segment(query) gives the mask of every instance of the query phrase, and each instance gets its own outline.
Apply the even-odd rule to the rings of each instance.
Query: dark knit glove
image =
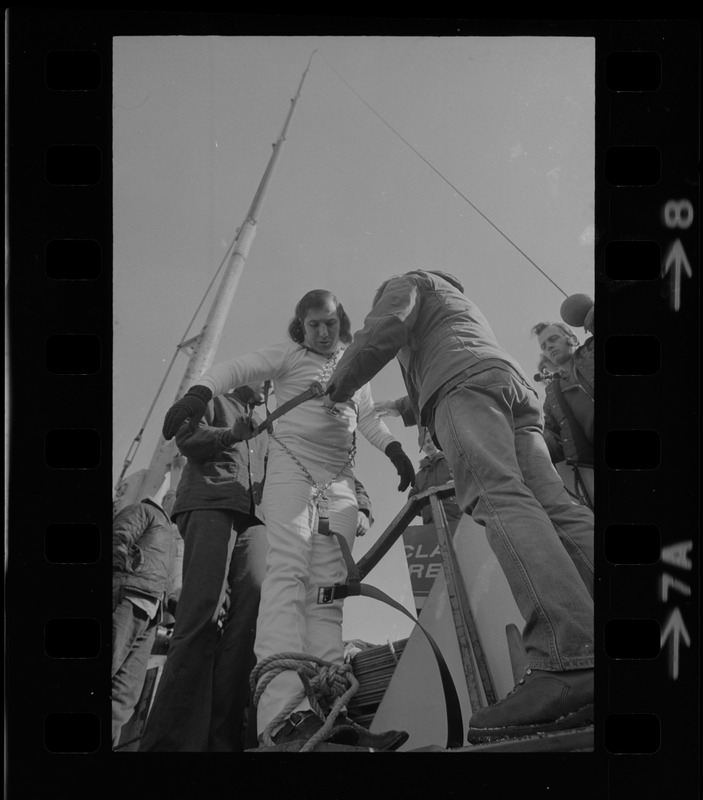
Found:
[[[415,485],[415,470],[412,463],[403,450],[402,445],[397,441],[392,441],[385,449],[385,453],[393,463],[400,477],[399,491],[403,492],[411,485]]]
[[[187,393],[172,406],[167,413],[163,425],[162,432],[165,439],[170,441],[184,422],[189,419],[191,428],[195,428],[206,410],[208,402],[212,399],[212,392],[208,387],[196,385],[189,389]]]

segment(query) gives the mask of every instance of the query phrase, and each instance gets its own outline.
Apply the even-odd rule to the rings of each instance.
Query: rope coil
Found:
[[[336,719],[340,713],[346,713],[346,705],[359,688],[359,683],[354,674],[351,664],[335,664],[305,653],[289,653],[274,654],[257,663],[250,676],[250,685],[254,694],[253,703],[257,706],[261,696],[270,682],[284,671],[293,670],[297,672],[303,688],[268,724],[261,735],[262,744],[266,746],[275,745],[271,732],[279,727],[297,707],[303,698],[307,698],[312,709],[323,722],[322,726],[303,746],[299,752],[311,752],[318,743],[326,740],[332,732]],[[325,708],[329,708],[329,712],[325,713]]]

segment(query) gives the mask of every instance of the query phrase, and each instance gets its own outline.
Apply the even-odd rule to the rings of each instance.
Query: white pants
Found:
[[[303,653],[342,665],[344,654],[342,631],[342,599],[323,605],[316,604],[318,587],[344,581],[347,571],[339,544],[335,537],[317,533],[318,513],[312,499],[312,486],[298,465],[273,441],[270,448],[263,502],[269,548],[258,616],[255,649],[257,663],[273,655],[288,653]],[[329,528],[343,535],[352,549],[356,532],[358,507],[351,468],[325,490],[329,500]],[[269,683],[258,702],[257,725],[259,734],[303,688],[300,678],[293,669],[281,673]],[[319,487],[332,479],[337,471],[306,459],[305,465]],[[291,711],[310,708],[306,698]]]

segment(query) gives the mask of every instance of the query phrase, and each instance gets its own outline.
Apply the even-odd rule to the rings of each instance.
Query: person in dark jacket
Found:
[[[241,386],[210,401],[205,415],[195,430],[183,423],[175,437],[179,450],[187,459],[178,487],[173,514],[185,541],[180,599],[175,610],[175,625],[163,674],[139,750],[168,751],[239,751],[256,744],[255,715],[250,707],[249,676],[256,663],[254,645],[257,615],[268,547],[261,503],[268,452],[268,436],[265,431],[253,438],[235,443],[262,421],[254,409],[262,403],[262,386]],[[355,481],[359,511],[356,536],[364,535],[373,521],[370,500],[361,482]]]
[[[379,289],[361,330],[357,331],[327,384],[327,403],[343,403],[359,386],[370,380],[392,359],[397,357],[409,396],[402,401],[411,409],[415,423],[429,428],[452,469],[460,508],[486,529],[487,539],[505,575],[525,624],[522,635],[527,658],[526,672],[507,696],[495,704],[472,711],[467,738],[474,743],[593,724],[594,664],[593,586],[594,582],[593,514],[587,507],[573,503],[553,465],[542,434],[543,416],[538,394],[516,360],[501,347],[481,310],[464,293],[460,280],[444,272],[417,269],[386,280]]]
[[[129,505],[120,510],[113,519],[113,593],[111,694],[112,712],[112,747],[118,744],[122,728],[132,715],[144,685],[148,663],[162,611],[162,602],[172,579],[177,548],[177,534],[166,509],[150,497],[138,503]]]
[[[594,338],[590,336],[582,346],[574,332],[564,322],[538,322],[532,329],[532,334],[537,336],[541,355],[540,366],[552,373],[551,378],[545,382],[545,399],[543,407],[545,420],[544,435],[553,464],[573,467],[576,492],[583,495],[583,501],[592,509],[594,502],[593,482],[594,400]]]
[[[443,452],[436,447],[431,434],[427,428],[420,426],[419,442],[425,455],[420,462],[415,478],[415,485],[410,489],[409,498],[432,487],[441,486],[453,481],[453,475]],[[461,518],[462,512],[456,501],[455,497],[448,497],[441,500],[450,527],[452,530]],[[431,507],[428,503],[421,510],[422,521],[425,525],[434,523]],[[374,404],[380,408],[381,402]]]
[[[259,507],[265,476],[268,434],[241,441],[260,420],[254,410],[261,402],[260,387],[243,386],[212,400],[198,428],[182,425],[175,441],[187,460],[177,488],[173,517],[185,542],[180,597],[175,610],[175,623],[164,668],[139,746],[140,751],[242,751],[243,729],[249,697],[248,678],[254,663],[252,653],[259,590],[265,566],[266,538],[263,517]]]

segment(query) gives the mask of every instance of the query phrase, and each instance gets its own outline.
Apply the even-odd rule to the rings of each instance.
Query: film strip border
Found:
[[[666,769],[683,790],[695,784],[690,758],[695,745],[698,655],[698,588],[699,330],[698,233],[699,196],[696,157],[699,130],[698,82],[685,51],[698,52],[699,36],[682,34],[676,50],[667,40],[672,29],[654,22],[648,26],[612,26],[610,46],[599,51],[598,61],[602,82],[597,104],[602,235],[597,245],[596,314],[604,324],[606,336],[597,340],[605,380],[597,397],[597,429],[604,448],[596,470],[601,488],[596,510],[597,541],[603,545],[602,588],[597,600],[601,612],[604,673],[596,677],[605,751],[621,756],[609,761],[609,784],[647,794],[657,782],[657,770]]]
[[[7,475],[8,570],[6,584],[8,664],[8,761],[17,771],[30,753],[43,764],[42,754],[97,751],[108,735],[111,632],[102,604],[110,578],[110,503],[102,507],[110,492],[111,392],[111,155],[105,132],[111,116],[110,63],[104,50],[92,49],[81,34],[69,35],[61,24],[53,41],[47,28],[52,20],[11,10],[8,15],[8,109],[7,182],[9,194],[8,303],[9,379],[7,389],[9,467]]]
[[[9,761],[27,782],[38,762],[52,779],[76,781],[76,771],[91,776],[110,748],[109,673],[111,643],[109,614],[111,499],[111,186],[111,37],[118,34],[246,33],[242,25],[223,31],[223,20],[162,18],[14,11],[9,14],[8,188],[10,198],[8,304],[9,329],[8,550]],[[597,599],[598,637],[596,764],[587,768],[605,792],[681,791],[689,786],[698,750],[699,344],[699,34],[695,22],[663,20],[547,26],[547,35],[593,35],[597,43],[597,151],[596,312],[599,383],[596,534],[600,552]],[[540,36],[536,27],[513,32]]]

